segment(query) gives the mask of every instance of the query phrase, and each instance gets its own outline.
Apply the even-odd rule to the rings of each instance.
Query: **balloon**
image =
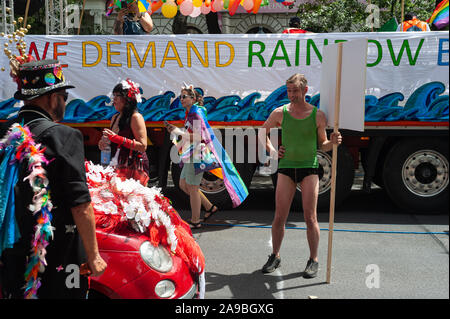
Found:
[[[211,4],[211,0],[205,0],[204,4],[207,6],[210,6]]]
[[[230,0],[230,4],[228,9],[230,16],[233,16],[235,13],[240,3],[240,0]]]
[[[211,6],[206,6],[205,2],[200,8],[202,14],[206,15],[207,14],[211,11]]]
[[[219,11],[223,10],[223,7],[222,0],[215,0],[213,4],[213,7],[215,11]]]
[[[179,8],[182,15],[187,16],[191,14],[194,8],[192,1],[193,0],[184,0],[182,4],[181,4]]]
[[[228,9],[230,0],[223,0],[223,7],[224,9]]]
[[[242,4],[243,8],[248,11],[252,9],[253,8],[253,4],[254,5],[252,0],[244,0]]]
[[[197,17],[201,14],[201,10],[200,7],[194,7],[193,11],[189,16],[193,18]]]
[[[168,2],[164,3],[161,8],[161,11],[164,17],[169,18],[173,18],[176,14],[178,10],[178,8],[173,1]]]
[[[255,15],[258,11],[261,5],[261,0],[254,0],[253,14],[254,13]]]
[[[154,12],[160,8],[163,4],[164,3],[160,0],[161,1],[153,2],[152,1],[151,8],[151,12]]]
[[[201,7],[203,1],[201,0],[193,0],[192,2],[194,7]]]

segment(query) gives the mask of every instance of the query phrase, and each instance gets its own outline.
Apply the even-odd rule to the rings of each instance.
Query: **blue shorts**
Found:
[[[196,174],[195,173],[194,163],[184,163],[181,173],[180,178],[185,180],[187,184],[192,185],[199,186],[201,182],[203,176],[203,172]]]

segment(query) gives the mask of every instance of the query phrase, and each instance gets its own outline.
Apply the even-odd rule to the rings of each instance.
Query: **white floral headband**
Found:
[[[127,92],[128,97],[133,99],[136,100],[137,103],[141,103],[142,101],[142,99],[140,91],[140,87],[139,83],[134,82],[128,78],[125,80],[123,80],[119,83],[121,84],[123,89],[126,90],[128,90],[128,94]]]
[[[193,92],[194,92],[194,86],[192,85],[193,84],[189,85],[184,82],[183,83],[182,90],[189,90]]]

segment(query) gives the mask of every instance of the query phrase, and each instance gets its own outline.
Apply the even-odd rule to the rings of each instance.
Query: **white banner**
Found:
[[[183,82],[202,88],[206,97],[214,98],[216,103],[220,97],[236,98],[236,105],[251,105],[257,107],[258,101],[266,102],[269,111],[279,102],[288,97],[277,91],[291,75],[298,72],[307,75],[310,98],[319,97],[322,51],[325,44],[361,38],[368,38],[368,47],[366,89],[366,100],[372,96],[378,100],[392,94],[401,96],[388,103],[402,107],[419,87],[432,82],[440,82],[445,90],[436,94],[448,94],[449,32],[429,32],[399,33],[384,33],[277,34],[203,35],[95,36],[25,36],[29,52],[37,59],[56,58],[63,64],[65,77],[76,88],[71,90],[69,100],[80,99],[87,103],[96,97],[109,94],[114,86],[122,79],[129,78],[141,84],[144,97],[148,99],[172,91],[172,98],[178,96]],[[17,87],[9,77],[9,72],[0,72],[0,103],[11,98]],[[233,118],[220,115],[217,120],[262,120],[267,114],[252,118],[251,114],[243,115],[242,111],[239,116]],[[2,55],[0,62],[6,68],[8,64],[6,56]],[[145,120],[159,120],[153,117]]]

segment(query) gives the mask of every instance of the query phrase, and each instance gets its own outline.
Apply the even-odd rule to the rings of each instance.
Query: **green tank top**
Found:
[[[283,119],[281,124],[282,132],[282,144],[286,149],[284,157],[279,160],[279,168],[319,168],[317,157],[317,132],[316,117],[317,109],[315,106],[309,116],[303,119],[297,119],[290,115],[287,109],[287,105],[283,105]]]

